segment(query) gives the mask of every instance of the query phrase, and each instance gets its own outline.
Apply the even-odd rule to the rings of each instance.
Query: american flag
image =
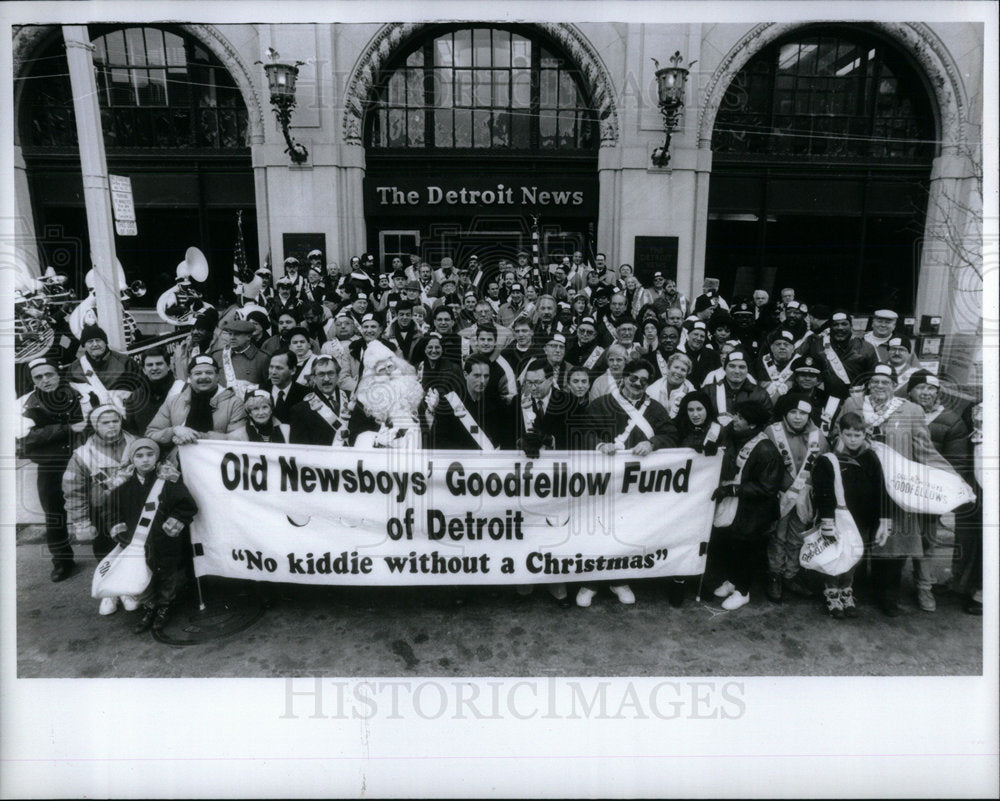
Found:
[[[242,210],[238,210],[237,215],[237,235],[234,247],[233,274],[234,292],[243,304],[243,285],[248,283],[252,280],[253,276],[248,264],[247,259],[242,226]]]

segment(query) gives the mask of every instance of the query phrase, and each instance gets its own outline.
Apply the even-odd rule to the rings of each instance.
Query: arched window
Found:
[[[713,156],[706,249],[706,273],[721,279],[723,292],[748,296],[756,287],[774,292],[790,285],[805,302],[842,305],[861,312],[888,307],[905,314],[914,305],[931,162],[936,152],[936,115],[926,83],[904,51],[861,25],[805,26],[765,47],[736,74],[719,107],[713,133]]]
[[[133,27],[108,31],[93,39],[96,79],[106,148],[112,149],[193,149],[215,151],[243,150],[249,148],[248,115],[241,93],[227,71],[207,49],[191,37],[165,29],[150,27]],[[76,137],[71,90],[63,43],[58,38],[36,61],[25,90],[22,141],[23,145],[52,148],[76,148]]]
[[[455,26],[436,30],[434,34],[404,50],[375,87],[367,119],[366,141],[370,149],[488,149],[512,151],[595,150],[599,144],[596,117],[577,70],[554,47],[534,34],[514,28]]]
[[[721,156],[866,160],[928,162],[934,155],[933,117],[927,103],[927,94],[913,70],[878,39],[849,32],[823,31],[774,44],[749,62],[732,81],[719,108],[713,135],[713,151]]]

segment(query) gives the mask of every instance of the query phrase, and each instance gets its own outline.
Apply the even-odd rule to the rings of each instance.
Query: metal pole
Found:
[[[92,261],[95,281],[96,307],[99,324],[108,335],[109,347],[124,352],[126,345],[122,322],[121,286],[119,286],[107,166],[92,54],[94,49],[86,26],[70,25],[62,27],[74,101],[74,108]]]

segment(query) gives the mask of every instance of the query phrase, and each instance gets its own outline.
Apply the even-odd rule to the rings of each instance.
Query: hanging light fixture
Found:
[[[666,167],[670,160],[670,148],[672,132],[676,126],[684,105],[684,96],[689,69],[679,66],[683,58],[678,50],[670,59],[672,66],[661,68],[657,59],[652,59],[657,68],[655,75],[657,81],[658,103],[664,121],[665,141],[663,145],[653,150],[652,161],[655,167]],[[693,66],[696,62],[692,61],[689,66]]]
[[[285,151],[295,164],[304,164],[308,158],[308,151],[304,145],[294,142],[289,133],[289,125],[292,111],[296,105],[295,92],[298,67],[305,62],[298,61],[291,63],[280,61],[280,54],[270,46],[265,53],[271,61],[262,64],[267,77],[271,104],[287,144]]]

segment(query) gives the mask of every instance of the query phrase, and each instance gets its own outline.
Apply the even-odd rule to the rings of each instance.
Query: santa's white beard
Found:
[[[408,425],[416,422],[418,409],[423,396],[423,389],[415,374],[397,372],[390,376],[366,374],[359,381],[356,392],[356,399],[370,416],[378,422],[383,424],[391,420],[395,426]]]

